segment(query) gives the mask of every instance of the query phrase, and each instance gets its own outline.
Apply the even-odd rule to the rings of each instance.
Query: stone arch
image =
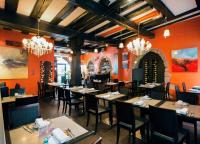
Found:
[[[110,70],[110,74],[112,71],[112,67],[113,69],[111,59],[110,58],[106,56],[102,56],[99,60],[98,65],[98,72],[100,72],[100,65],[102,60],[105,59],[108,61],[111,68]]]
[[[170,81],[171,77],[171,76],[168,69],[168,63],[166,58],[164,54],[161,50],[156,48],[157,49],[153,48],[151,50],[147,51],[143,54],[142,55],[137,57],[135,60],[134,62],[133,60],[132,68],[134,69],[139,67],[140,60],[148,53],[151,52],[155,53],[159,55],[163,61],[165,68],[165,79],[164,77],[165,83],[166,83]]]

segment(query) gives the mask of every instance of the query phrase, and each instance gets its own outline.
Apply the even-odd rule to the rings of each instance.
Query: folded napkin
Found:
[[[188,113],[188,108],[177,108],[176,111],[177,113],[185,115]]]
[[[96,90],[94,88],[90,88],[87,90]]]
[[[144,105],[144,101],[142,100],[141,100],[134,102],[135,105],[139,105],[140,106]]]
[[[52,135],[60,144],[61,142],[61,144],[66,142],[70,140],[72,138],[68,136],[59,128],[57,128],[52,131]]]
[[[112,92],[112,95],[116,95],[120,94],[117,90],[116,92]]]
[[[183,100],[178,100],[175,104],[184,106],[188,105],[188,103],[181,101]]]
[[[146,100],[148,100],[152,99],[147,95],[144,96],[140,98]]]
[[[108,98],[112,95],[108,94],[107,95],[103,95],[103,98]]]
[[[46,127],[51,123],[49,121],[45,120],[42,119],[44,118],[37,118],[35,121],[35,123],[38,128],[42,128]]]

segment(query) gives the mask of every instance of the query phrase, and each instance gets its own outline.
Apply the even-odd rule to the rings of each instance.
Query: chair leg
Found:
[[[71,105],[69,103],[69,116],[71,116]]]
[[[136,131],[132,132],[132,144],[135,144],[136,140],[135,136],[135,132]]]
[[[58,100],[58,109],[59,111],[60,104],[60,100]]]
[[[63,101],[63,106],[62,113],[64,113],[65,107],[65,101]]]
[[[195,122],[194,125],[194,138],[195,144],[197,144],[197,122]]]
[[[67,111],[67,103],[66,101],[65,110],[65,114]]]
[[[96,114],[96,119],[95,130],[95,134],[97,132],[98,124],[98,114]]]
[[[120,127],[118,125],[117,127],[117,140],[116,144],[120,143],[119,142],[120,131]]]
[[[90,118],[90,114],[91,113],[87,112],[87,122],[86,126],[90,125],[89,124]]]

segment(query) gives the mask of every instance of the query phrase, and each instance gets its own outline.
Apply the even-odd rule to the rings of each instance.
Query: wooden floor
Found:
[[[97,134],[88,138],[80,143],[81,144],[89,144],[95,140],[99,137],[102,137],[103,139],[103,144],[115,144],[116,142],[116,127],[113,127],[112,129],[107,125],[102,122],[103,123],[99,123],[99,126]],[[41,116],[44,118],[54,118],[63,115],[62,112],[62,104],[60,107],[59,112],[57,109],[57,104],[58,102],[54,100],[40,100],[40,108]],[[80,116],[80,114],[77,114],[77,112],[73,110],[72,113],[72,119],[73,119],[82,126],[89,130],[94,130],[95,124],[95,120],[93,116],[91,116],[91,118],[90,123],[88,127],[86,127],[86,116],[84,115]],[[119,144],[128,144],[130,143],[128,133],[127,131],[122,129],[121,132],[120,136],[120,140]],[[191,144],[193,144],[193,129],[192,125],[188,124],[184,124],[184,127],[190,130]],[[198,124],[198,133],[199,131],[198,139],[199,144],[200,142],[200,124]],[[103,116],[102,120],[109,116],[106,113],[105,116]],[[141,133],[137,132],[137,137],[140,138],[140,134]],[[142,142],[137,142],[140,143]]]

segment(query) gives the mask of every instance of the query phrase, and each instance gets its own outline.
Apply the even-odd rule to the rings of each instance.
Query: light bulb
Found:
[[[164,34],[163,34],[165,38],[169,37],[170,36],[170,32],[169,29],[165,29],[164,32]]]
[[[98,53],[98,50],[96,49],[93,50],[95,51],[93,52]]]
[[[124,44],[122,42],[119,44],[119,48],[124,48]]]

